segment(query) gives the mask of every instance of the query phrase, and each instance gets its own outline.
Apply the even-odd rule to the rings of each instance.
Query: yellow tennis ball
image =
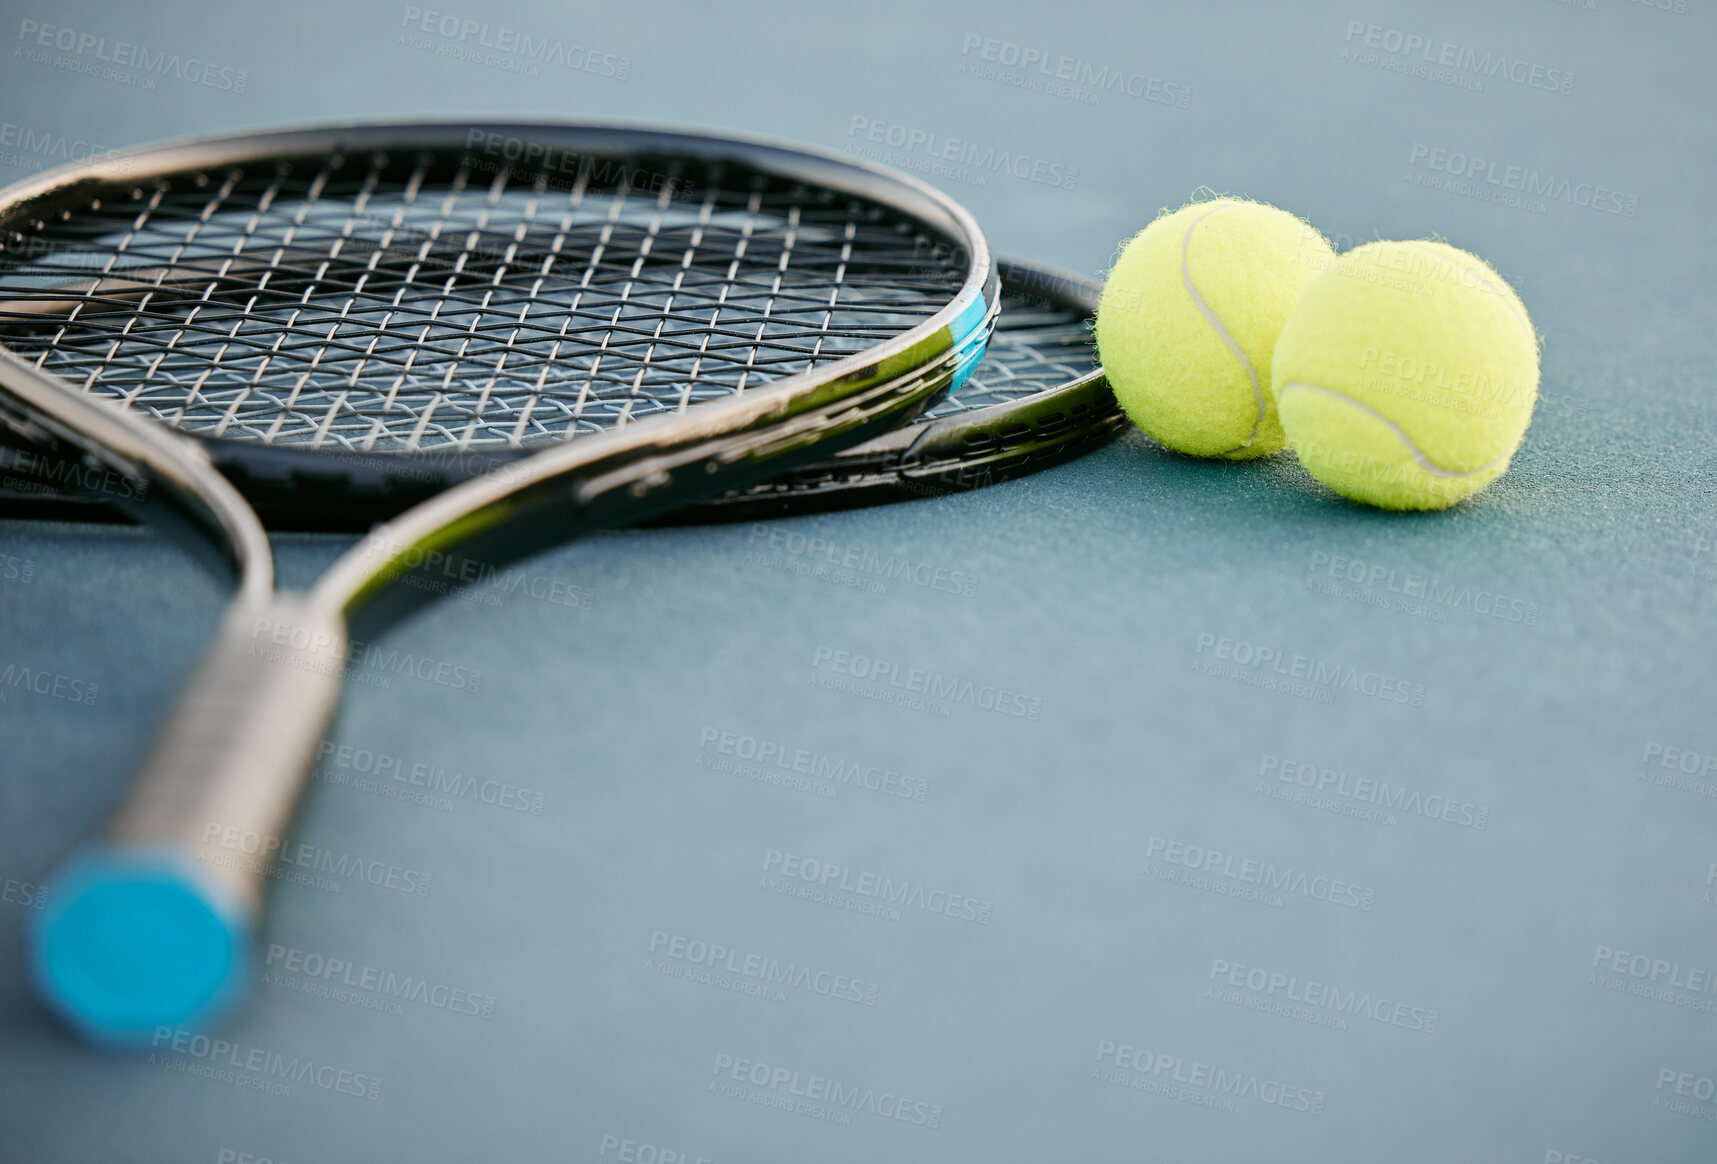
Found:
[[[1506,470],[1527,429],[1536,398],[1539,374],[1538,339],[1522,301],[1496,271],[1476,256],[1437,241],[1373,242],[1350,251],[1306,287],[1276,342],[1271,384],[1287,440],[1310,473],[1344,496],[1391,510],[1436,510],[1481,490]]]
[[[1272,352],[1280,330],[1305,284],[1336,259],[1327,241],[1315,229],[1287,212],[1259,203],[1227,198],[1194,203],[1162,215],[1126,244],[1106,282],[1095,321],[1099,356],[1118,401],[1138,426],[1167,447],[1194,455],[1240,459],[1273,454],[1285,443],[1269,388]]]

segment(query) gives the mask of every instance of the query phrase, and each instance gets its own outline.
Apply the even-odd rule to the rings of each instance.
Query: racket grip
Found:
[[[262,912],[263,892],[320,741],[337,705],[348,645],[342,616],[314,610],[297,597],[279,597],[266,606],[242,605],[229,615],[216,642],[191,680],[102,840],[68,860],[48,884],[48,905],[37,914],[32,955],[38,986],[49,1003],[82,1032],[102,1043],[146,1045],[162,1033],[211,1026],[243,998],[251,978],[252,939]]]

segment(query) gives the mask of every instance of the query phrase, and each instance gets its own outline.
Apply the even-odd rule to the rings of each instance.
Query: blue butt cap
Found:
[[[214,1025],[242,1000],[250,987],[253,927],[247,911],[190,858],[168,848],[99,848],[80,853],[64,864],[47,885],[46,906],[33,917],[32,968],[40,995],[64,1019],[92,1042],[119,1047],[147,1046],[156,1041],[162,1028],[197,1031]]]

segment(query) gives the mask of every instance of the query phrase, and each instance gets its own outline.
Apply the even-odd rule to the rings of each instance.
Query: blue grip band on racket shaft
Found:
[[[989,338],[989,330],[984,326],[988,313],[988,305],[983,295],[977,295],[949,327],[959,358],[952,378],[949,391],[954,394],[961,389],[982,360]]]

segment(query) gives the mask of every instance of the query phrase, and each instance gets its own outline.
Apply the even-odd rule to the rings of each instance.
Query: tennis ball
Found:
[[[1346,497],[1394,510],[1440,510],[1482,489],[1505,471],[1529,424],[1539,379],[1538,340],[1522,301],[1496,271],[1476,256],[1437,241],[1373,242],[1352,250],[1307,285],[1276,342],[1271,384],[1286,437],[1307,471]]]
[[[1279,332],[1305,284],[1336,259],[1324,236],[1290,213],[1262,204],[1224,197],[1165,212],[1125,245],[1104,287],[1095,323],[1099,356],[1119,403],[1140,428],[1169,448],[1199,456],[1241,459],[1275,454],[1285,443],[1269,388],[1272,353]]]

